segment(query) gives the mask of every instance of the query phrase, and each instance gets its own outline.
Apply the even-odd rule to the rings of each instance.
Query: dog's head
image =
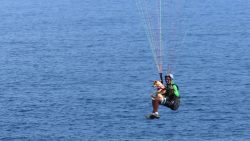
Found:
[[[165,86],[159,81],[157,80],[153,82],[153,86],[157,88],[161,88]]]

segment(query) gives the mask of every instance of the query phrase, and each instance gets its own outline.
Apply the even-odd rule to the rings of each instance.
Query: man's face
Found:
[[[167,83],[170,84],[171,83],[171,79],[168,75],[166,78]]]

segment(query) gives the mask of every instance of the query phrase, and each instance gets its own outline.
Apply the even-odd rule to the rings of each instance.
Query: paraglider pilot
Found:
[[[160,116],[158,112],[158,109],[159,105],[162,105],[167,107],[171,109],[172,110],[176,110],[179,108],[180,102],[180,98],[178,85],[174,83],[173,78],[174,80],[174,78],[173,74],[168,74],[165,76],[165,80],[166,84],[165,86],[159,81],[154,81],[154,87],[158,88],[157,89],[157,93],[156,91],[155,95],[151,95],[152,99],[152,102],[153,112],[146,117],[148,118],[153,119],[157,118],[156,119],[160,118]]]

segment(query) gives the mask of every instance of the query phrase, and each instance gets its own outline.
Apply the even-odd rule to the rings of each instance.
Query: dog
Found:
[[[153,94],[151,94],[151,97],[154,98],[158,95],[160,94],[161,95],[165,95],[166,91],[166,90],[165,86],[161,83],[162,82],[157,80],[153,82],[153,87],[154,87],[158,90]]]

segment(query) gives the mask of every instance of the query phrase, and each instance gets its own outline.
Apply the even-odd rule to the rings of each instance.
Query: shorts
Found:
[[[176,99],[171,101],[167,98],[164,98],[161,102],[160,104],[164,106],[168,107],[173,110],[177,110],[179,108],[180,102],[180,98],[176,98]]]

